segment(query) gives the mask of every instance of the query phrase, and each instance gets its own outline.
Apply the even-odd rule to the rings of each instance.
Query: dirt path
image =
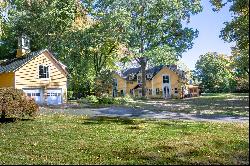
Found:
[[[116,117],[136,118],[155,119],[163,119],[182,120],[203,121],[207,121],[228,122],[248,122],[249,124],[249,117],[236,116],[216,115],[205,115],[180,113],[165,111],[152,111],[144,109],[137,109],[121,107],[115,107],[97,108],[95,109],[91,108],[71,109],[73,108],[63,109],[53,109],[41,107],[40,110],[41,115],[46,114],[53,114],[57,113],[61,114],[78,115],[85,115],[91,117],[99,116]]]

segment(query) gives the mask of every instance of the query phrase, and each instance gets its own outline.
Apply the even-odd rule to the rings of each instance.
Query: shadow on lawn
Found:
[[[144,120],[138,120],[127,118],[111,117],[101,116],[97,116],[99,117],[95,117],[89,118],[85,120],[84,120],[83,124],[86,125],[93,125],[97,124],[95,125],[106,124],[115,123],[123,125],[137,125],[142,123],[146,123],[146,121]]]
[[[12,118],[0,118],[0,123],[13,123],[19,121],[33,121],[33,119],[26,119]]]
[[[16,121],[18,119],[14,118],[0,118],[0,123],[12,123]]]

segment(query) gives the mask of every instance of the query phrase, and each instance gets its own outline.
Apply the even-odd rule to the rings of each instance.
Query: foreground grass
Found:
[[[41,116],[33,121],[20,121],[13,123],[0,123],[0,164],[99,164],[249,164],[249,138],[248,133],[249,125],[246,123],[242,124],[238,123],[219,123],[180,121],[156,121],[136,120],[109,118],[88,119],[85,117],[80,117],[57,115],[51,116]]]

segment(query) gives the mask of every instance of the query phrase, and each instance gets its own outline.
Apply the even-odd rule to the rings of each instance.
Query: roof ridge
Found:
[[[42,52],[47,51],[49,50],[46,49],[42,49],[40,50],[35,51],[31,52],[30,52],[20,57],[16,57],[12,59],[8,60],[5,62],[0,64],[0,73],[15,71],[16,70],[28,62],[35,57],[41,54]]]

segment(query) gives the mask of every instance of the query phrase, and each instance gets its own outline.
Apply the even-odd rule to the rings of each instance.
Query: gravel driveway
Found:
[[[99,108],[83,108],[77,109],[69,108],[65,109],[59,108],[50,108],[40,107],[40,112],[42,115],[46,115],[58,113],[60,114],[79,115],[85,115],[91,117],[101,116],[114,117],[138,118],[153,119],[162,119],[183,120],[204,121],[209,121],[230,122],[249,122],[249,117],[232,116],[220,115],[207,115],[189,114],[172,112],[164,111],[153,111],[142,109],[143,110],[130,108],[121,107],[117,107],[111,106],[113,107]]]

